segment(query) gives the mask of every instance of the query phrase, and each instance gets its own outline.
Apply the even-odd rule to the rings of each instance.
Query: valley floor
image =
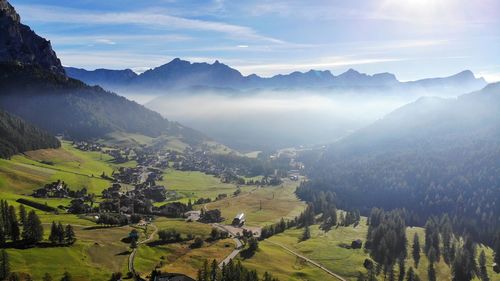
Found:
[[[76,280],[107,280],[112,272],[120,272],[126,275],[128,271],[129,244],[121,241],[133,229],[138,229],[142,240],[152,234],[152,227],[141,226],[105,227],[97,226],[90,218],[63,213],[55,214],[35,210],[41,218],[47,239],[52,221],[72,224],[75,229],[77,241],[73,246],[23,249],[8,248],[12,271],[29,273],[35,280],[40,280],[47,271],[57,280],[66,271],[70,272]],[[360,271],[364,273],[363,261],[370,256],[364,249],[350,249],[346,246],[356,239],[366,240],[366,218],[362,217],[360,225],[334,228],[328,232],[321,231],[318,225],[311,226],[311,239],[299,243],[303,230],[292,228],[259,243],[259,248],[252,257],[238,255],[236,259],[248,268],[257,270],[261,274],[268,271],[281,280],[339,280],[301,257],[305,256],[346,280],[356,280]],[[25,198],[54,207],[69,204],[70,199],[39,199],[29,196],[33,190],[49,182],[62,179],[72,188],[79,189],[86,186],[92,193],[101,194],[102,190],[110,186],[111,182],[99,177],[102,173],[110,174],[120,166],[136,166],[133,162],[114,164],[110,156],[95,152],[83,152],[72,147],[70,143],[64,142],[62,148],[35,151],[15,156],[10,160],[0,160],[0,182],[1,198],[18,207],[17,199]],[[218,178],[198,172],[177,171],[169,168],[164,172],[161,184],[181,195],[178,201],[185,202],[202,198],[214,198],[220,194],[228,194],[227,198],[209,203],[195,206],[195,208],[220,209],[228,224],[237,213],[246,213],[248,226],[258,228],[277,222],[282,218],[293,218],[302,212],[306,205],[297,198],[294,192],[298,182],[286,180],[283,184],[274,187],[242,186],[239,196],[232,196],[237,187],[233,184],[222,184]],[[213,242],[205,242],[201,248],[191,249],[190,242],[160,243],[157,234],[152,237],[152,242],[139,245],[134,261],[135,270],[145,277],[155,268],[169,272],[183,273],[194,278],[205,260],[221,262],[236,246],[231,238]],[[209,237],[212,225],[160,217],[151,222],[159,229],[174,229],[184,236]],[[436,265],[438,280],[451,280],[450,268],[442,261]],[[427,280],[428,259],[423,254],[421,261],[416,270],[422,280]],[[424,228],[407,228],[410,254],[413,235],[418,232],[423,246]],[[492,250],[484,247],[487,254],[488,265],[492,263]],[[496,280],[500,278],[489,268],[490,280]],[[415,267],[410,256],[406,261],[407,268]],[[33,208],[26,206],[29,211]]]

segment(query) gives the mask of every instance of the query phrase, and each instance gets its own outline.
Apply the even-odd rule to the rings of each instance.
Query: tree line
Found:
[[[28,212],[25,207],[21,203],[18,213],[13,205],[9,205],[6,200],[0,200],[0,247],[4,247],[9,241],[16,245],[27,247],[35,246],[44,239],[44,229],[38,215],[32,210]],[[68,224],[64,229],[61,223],[57,224],[53,221],[51,228],[51,232],[48,240],[55,245],[72,245],[76,240],[75,234],[72,226]]]
[[[207,260],[204,261],[203,267],[198,270],[197,277],[196,281],[279,281],[279,279],[275,278],[266,271],[261,278],[255,270],[250,270],[244,267],[240,262],[234,263],[233,260],[230,260],[227,265],[223,264],[222,268],[219,268],[216,260],[213,260],[210,266]]]

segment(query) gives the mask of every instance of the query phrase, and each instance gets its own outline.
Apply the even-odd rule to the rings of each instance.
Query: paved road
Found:
[[[328,269],[317,262],[306,257],[300,254],[281,244],[267,240],[262,240],[264,241],[275,245],[280,247],[298,257],[301,258],[317,267],[324,271],[328,274],[332,276],[341,281],[347,281],[346,279],[335,273],[329,270]]]
[[[152,241],[155,237],[158,231],[158,229],[154,224],[150,224],[150,226],[154,228],[154,230],[147,239],[143,240],[139,242],[137,248],[134,248],[129,256],[128,266],[129,272],[130,272],[135,276],[134,260],[136,253],[137,249],[141,243],[142,244]]]
[[[222,261],[219,264],[219,268],[222,268],[223,264],[228,264],[230,260],[234,259],[240,252],[242,250],[243,246],[243,244],[240,239],[238,239],[234,233],[233,233],[228,229],[222,225],[218,224],[219,223],[214,223],[213,226],[218,228],[231,234],[236,245],[235,249]]]

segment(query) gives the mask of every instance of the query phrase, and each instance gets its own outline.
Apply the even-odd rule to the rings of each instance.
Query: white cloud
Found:
[[[103,38],[98,38],[100,39],[96,39],[95,42],[103,44],[111,45],[115,45],[117,43],[113,41],[112,40]]]
[[[86,10],[82,10],[39,5],[17,5],[16,7],[22,16],[28,18],[32,21],[47,22],[85,24],[133,24],[165,29],[179,29],[216,32],[225,34],[233,38],[258,40],[276,44],[281,44],[285,43],[284,41],[274,38],[261,35],[251,28],[244,26],[230,24],[222,22],[185,18],[177,16],[173,16],[166,13],[154,12],[150,10],[146,11],[126,12],[111,12],[105,13]]]

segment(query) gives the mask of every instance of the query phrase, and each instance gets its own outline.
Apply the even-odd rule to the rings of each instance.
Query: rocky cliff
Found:
[[[60,75],[65,75],[65,71],[51,46],[51,43],[38,35],[26,25],[21,24],[20,17],[12,6],[5,0],[0,0],[0,62],[16,62],[22,64],[35,65]]]

